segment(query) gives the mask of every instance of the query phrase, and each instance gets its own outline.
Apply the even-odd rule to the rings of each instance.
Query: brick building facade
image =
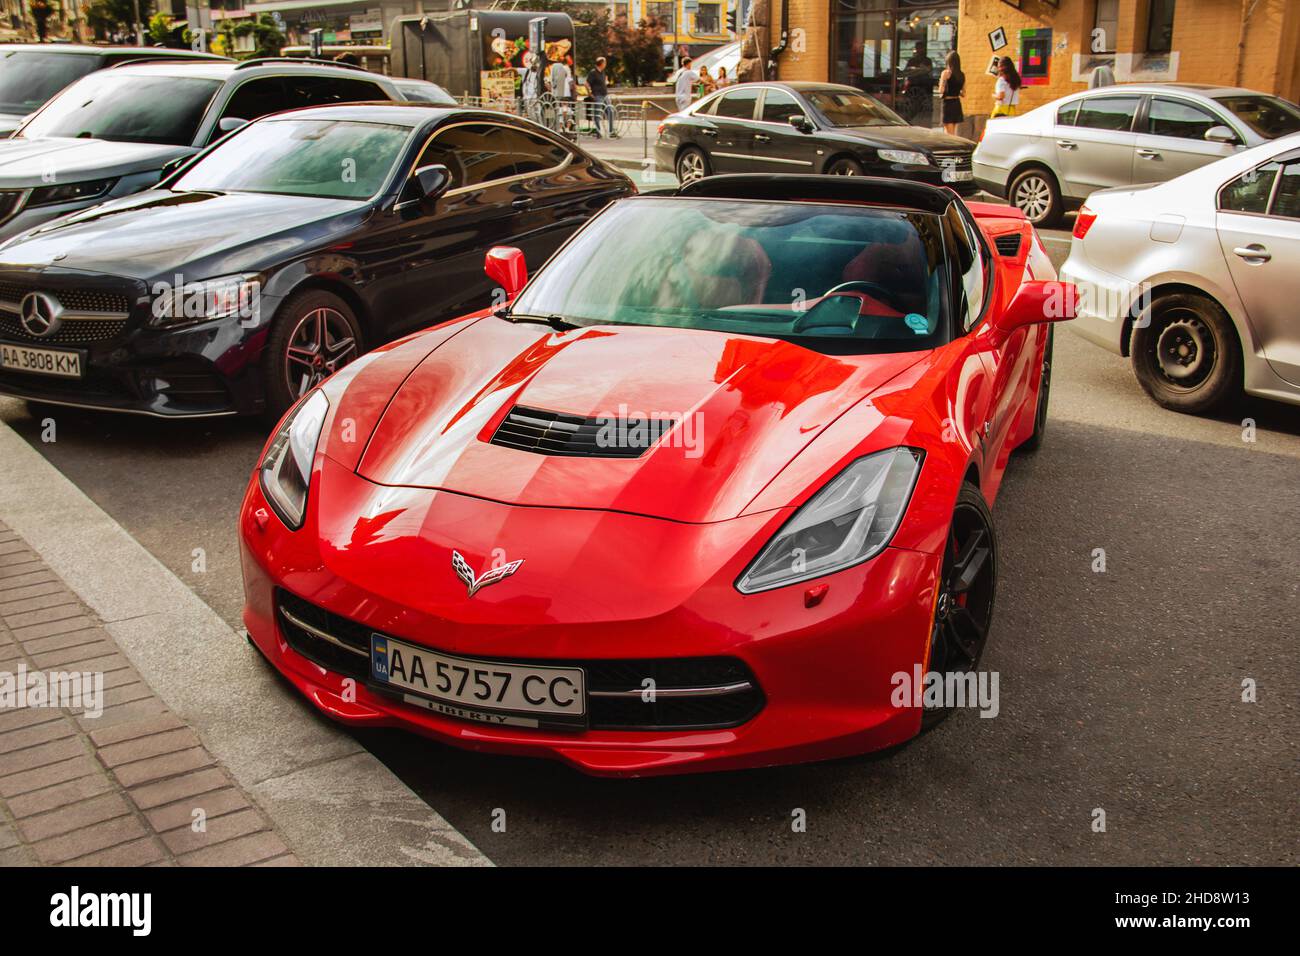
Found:
[[[1093,68],[1105,64],[1118,81],[1174,81],[1240,85],[1300,101],[1300,0],[952,0],[946,3],[918,0],[772,0],[773,41],[779,42],[783,3],[789,5],[790,42],[778,61],[780,79],[842,82],[857,86],[891,104],[912,122],[929,125],[933,118],[928,100],[948,49],[958,49],[967,78],[966,113],[988,113],[994,80],[986,72],[996,42],[1006,42],[997,52],[1016,59],[1027,79],[1021,98],[1022,111],[1086,87]]]

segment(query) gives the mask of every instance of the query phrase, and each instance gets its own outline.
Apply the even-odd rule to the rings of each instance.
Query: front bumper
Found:
[[[0,368],[0,394],[59,405],[173,418],[255,414],[265,406],[259,357],[267,332],[265,321],[246,328],[239,316],[172,330],[149,326],[151,300],[145,283],[99,275],[50,273],[20,276],[6,273],[0,277],[0,344],[75,352],[81,356],[82,377],[70,379]],[[19,300],[26,291],[43,291],[65,301],[81,302],[84,296],[96,307],[107,301],[112,309],[101,318],[68,321],[50,338],[30,335],[18,319]],[[263,295],[263,317],[273,315],[276,303]]]
[[[617,513],[515,507],[447,492],[375,486],[330,459],[319,455],[305,525],[292,533],[269,511],[256,480],[250,483],[240,518],[246,629],[264,656],[322,712],[348,725],[403,727],[459,748],[558,759],[588,774],[622,776],[746,768],[859,754],[904,742],[920,729],[920,710],[892,704],[893,677],[925,662],[940,557],[893,547],[860,566],[817,580],[754,595],[740,595],[732,582],[790,512],[770,512],[710,525],[690,525]],[[277,588],[361,628],[454,654],[485,659],[562,663],[724,658],[738,662],[761,690],[757,713],[733,726],[633,730],[513,728],[459,719],[405,703],[294,650],[277,606]],[[532,566],[470,599],[455,578],[448,558],[453,547],[477,566],[498,547]],[[319,513],[320,500],[368,517],[339,526]],[[805,607],[805,591],[819,582],[831,585],[821,604]],[[381,516],[386,527],[403,527],[406,538],[383,534],[373,525]]]

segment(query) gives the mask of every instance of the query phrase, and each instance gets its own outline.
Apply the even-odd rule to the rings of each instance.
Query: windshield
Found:
[[[0,53],[0,113],[26,114],[36,110],[65,86],[95,70],[99,56],[92,54],[66,54],[19,50]]]
[[[822,89],[806,91],[804,96],[818,112],[832,125],[836,127],[892,126],[909,125],[902,118],[879,102],[862,93],[855,91]]]
[[[273,119],[251,124],[224,141],[183,174],[170,188],[174,190],[224,192],[233,191],[361,200],[371,198],[380,191],[412,130],[406,127],[356,121]]]
[[[575,237],[531,282],[506,313],[514,319],[557,317],[575,325],[626,324],[713,330],[789,340],[823,351],[850,354],[929,349],[945,340],[943,237],[938,217],[927,213],[821,203],[643,197],[615,203]]]
[[[187,77],[126,74],[111,70],[101,70],[81,79],[58,95],[21,130],[22,138],[63,137],[94,138],[113,141],[183,146],[192,144],[207,106],[221,85],[218,80]]]
[[[1300,131],[1300,109],[1282,98],[1259,95],[1242,95],[1215,98],[1217,102],[1224,106],[1256,133],[1267,139],[1273,139]]]

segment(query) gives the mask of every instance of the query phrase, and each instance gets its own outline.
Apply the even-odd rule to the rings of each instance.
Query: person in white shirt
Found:
[[[684,110],[691,104],[696,84],[700,82],[700,75],[692,66],[692,58],[687,57],[682,60],[682,67],[678,74],[675,85],[675,97],[678,110]]]
[[[1022,79],[1010,57],[1003,57],[1000,61],[998,69],[998,78],[995,84],[994,97],[995,102],[991,115],[993,117],[1017,115],[1020,91]]]

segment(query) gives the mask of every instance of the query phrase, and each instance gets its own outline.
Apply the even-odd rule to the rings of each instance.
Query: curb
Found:
[[[103,626],[159,698],[196,733],[244,791],[255,800],[303,864],[324,866],[491,865],[484,855],[356,741],[284,689],[278,677],[255,650],[171,572],[9,426],[0,421],[0,518],[15,531],[103,622]]]

